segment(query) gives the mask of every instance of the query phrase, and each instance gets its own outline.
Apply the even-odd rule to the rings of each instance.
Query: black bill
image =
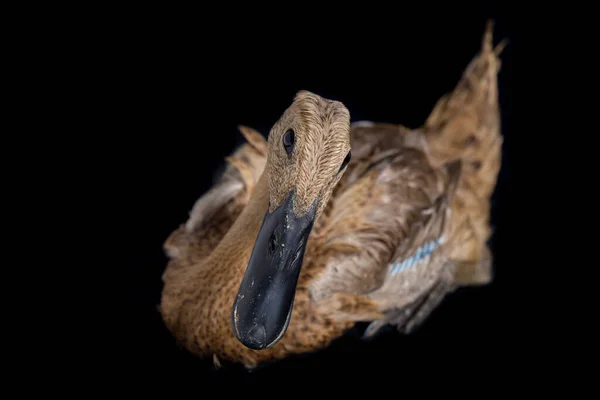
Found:
[[[315,213],[315,206],[304,216],[297,218],[293,211],[294,192],[291,192],[280,206],[271,213],[267,212],[263,220],[245,274],[234,302],[231,316],[233,330],[237,339],[248,348],[259,350],[273,346],[284,335],[289,323],[299,276],[301,269],[307,241],[314,223]]]

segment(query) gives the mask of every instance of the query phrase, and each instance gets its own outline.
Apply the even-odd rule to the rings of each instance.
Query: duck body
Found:
[[[260,349],[248,347],[238,339],[236,305],[252,292],[251,304],[261,304],[261,292],[241,291],[242,286],[254,287],[253,276],[244,278],[266,215],[272,209],[273,184],[278,169],[268,167],[272,142],[250,128],[239,127],[247,141],[228,158],[228,166],[218,182],[196,202],[188,220],[170,235],[163,246],[170,259],[163,276],[164,287],[159,308],[167,327],[184,347],[198,356],[239,363],[251,368],[262,363],[324,348],[359,321],[371,322],[364,335],[373,336],[385,325],[393,325],[407,334],[420,324],[448,293],[461,286],[486,284],[492,280],[492,257],[486,243],[491,234],[489,226],[489,203],[501,164],[501,143],[496,77],[499,69],[498,49],[492,49],[490,25],[484,37],[482,51],[473,59],[453,92],[441,98],[422,127],[412,130],[396,124],[360,122],[349,125],[348,134],[352,157],[343,174],[336,178],[329,199],[323,201],[306,242],[291,308],[281,335],[270,346]],[[325,110],[340,106],[309,92],[301,92],[295,102],[311,102]],[[325,112],[321,126],[329,124]],[[319,174],[310,176],[318,183]]]

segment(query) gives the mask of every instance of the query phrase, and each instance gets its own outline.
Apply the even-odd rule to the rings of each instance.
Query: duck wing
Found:
[[[407,140],[412,140],[403,127],[384,124],[371,125],[352,128],[353,165],[348,167],[346,180],[337,190],[323,219],[317,226],[312,239],[314,243],[315,265],[307,265],[307,275],[311,278],[308,284],[312,300],[326,313],[336,318],[359,320],[379,319],[387,309],[401,307],[414,301],[422,292],[424,287],[433,285],[445,261],[443,256],[444,234],[448,231],[451,206],[460,176],[460,159],[436,169],[430,165],[425,154],[417,148],[408,146]],[[358,157],[354,157],[355,148],[359,148]],[[381,147],[383,142],[394,146]]]

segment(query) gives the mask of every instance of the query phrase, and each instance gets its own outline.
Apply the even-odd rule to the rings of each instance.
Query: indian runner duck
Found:
[[[441,98],[422,127],[412,130],[400,125],[368,122],[350,123],[350,113],[343,103],[301,90],[270,131],[267,139],[251,128],[239,127],[247,142],[227,158],[227,167],[217,183],[194,204],[188,220],[170,235],[163,246],[170,259],[163,276],[164,286],[159,310],[168,329],[190,352],[202,357],[212,357],[217,366],[221,360],[240,363],[249,368],[293,354],[320,350],[359,321],[371,321],[364,335],[373,336],[384,326],[392,325],[407,334],[420,324],[448,293],[461,286],[486,284],[492,280],[492,256],[486,243],[491,234],[489,223],[490,199],[500,170],[502,137],[500,131],[497,81],[502,45],[492,48],[492,23],[488,24],[480,53],[471,61],[453,92]]]

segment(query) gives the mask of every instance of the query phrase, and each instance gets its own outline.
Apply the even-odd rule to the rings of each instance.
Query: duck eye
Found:
[[[291,154],[292,151],[294,146],[295,140],[295,135],[293,130],[289,128],[285,133],[283,137],[283,145],[285,149],[288,154]]]
[[[349,151],[342,163],[340,169],[338,173],[340,172],[347,166],[351,159],[351,151]]]

